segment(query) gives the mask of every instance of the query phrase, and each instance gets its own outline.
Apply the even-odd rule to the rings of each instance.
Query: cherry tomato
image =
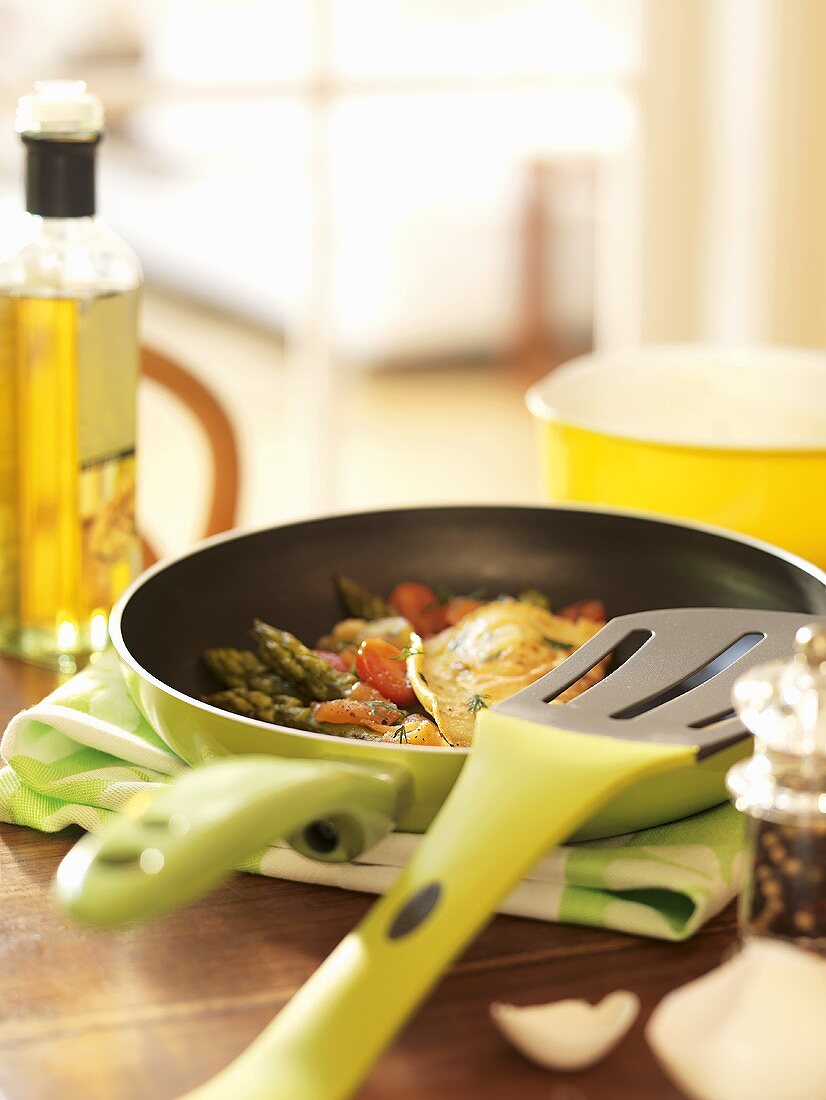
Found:
[[[604,622],[606,617],[606,610],[603,602],[598,599],[584,599],[573,603],[555,613],[559,616],[574,621],[583,618],[588,620]]]
[[[484,601],[468,597],[454,597],[449,600],[445,606],[445,616],[447,625],[452,626],[457,623],[467,615],[484,605]]]
[[[416,701],[416,697],[407,679],[404,657],[402,651],[391,643],[381,638],[369,638],[363,642],[357,653],[356,666],[359,678],[380,692],[387,699],[399,706],[406,707],[413,705]]]
[[[409,620],[417,634],[423,637],[428,637],[438,633],[446,627],[447,623],[444,607],[440,604],[435,592],[427,585],[415,582],[403,582],[393,589],[388,602],[397,613]]]

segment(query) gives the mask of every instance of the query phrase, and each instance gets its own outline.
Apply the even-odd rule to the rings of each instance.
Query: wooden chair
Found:
[[[573,182],[593,190],[596,186],[597,162],[591,157],[576,158],[568,157],[563,160],[535,158],[527,164],[520,227],[518,328],[512,360],[524,385],[534,381],[567,359],[591,349],[592,339],[586,343],[573,342],[564,336],[559,320],[553,316],[554,290],[548,264],[549,251],[554,248],[555,226],[551,211],[553,195],[567,183]]]
[[[212,391],[181,365],[155,350],[143,347],[141,361],[141,377],[162,388],[183,404],[199,423],[207,440],[211,459],[212,495],[205,528],[199,537],[206,537],[229,529],[236,524],[239,492],[239,457],[236,435],[229,418]],[[146,537],[140,534],[144,568],[154,564],[159,555]]]

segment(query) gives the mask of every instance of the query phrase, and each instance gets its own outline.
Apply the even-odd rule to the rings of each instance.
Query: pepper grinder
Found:
[[[754,755],[730,770],[726,780],[737,808],[747,814],[747,874],[740,904],[740,924],[742,937],[774,937],[826,956],[826,625],[810,625],[798,631],[794,659],[756,667],[735,684],[733,700],[743,722],[754,735]]]

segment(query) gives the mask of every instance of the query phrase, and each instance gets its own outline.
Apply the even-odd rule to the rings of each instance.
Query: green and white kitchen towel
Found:
[[[165,783],[187,765],[164,744],[131,700],[113,653],[107,652],[33,708],[19,714],[10,722],[0,746],[5,763],[0,773],[0,820],[52,833],[74,823],[95,832],[137,792]],[[688,938],[736,894],[741,876],[743,836],[738,813],[727,804],[679,822],[622,837],[561,847],[539,863],[502,904],[499,911],[544,920],[586,924],[671,940]],[[383,893],[422,840],[417,835],[398,833],[390,835],[351,864],[328,864],[307,859],[279,842],[249,861],[243,869],[272,876],[375,893]]]

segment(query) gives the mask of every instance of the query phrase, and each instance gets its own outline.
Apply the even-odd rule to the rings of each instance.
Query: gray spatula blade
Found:
[[[525,689],[494,706],[492,710],[554,727],[630,740],[695,745],[700,757],[712,755],[749,735],[731,709],[731,692],[735,681],[753,666],[793,656],[796,632],[803,626],[821,620],[798,612],[707,608],[653,610],[615,618],[555,669]],[[549,707],[549,703],[603,660],[634,640],[639,646],[606,677],[570,702]]]

